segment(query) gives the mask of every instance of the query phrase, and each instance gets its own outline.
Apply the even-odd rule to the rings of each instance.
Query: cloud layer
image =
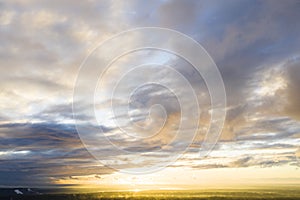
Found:
[[[300,109],[300,98],[298,90],[300,83],[300,25],[298,21],[300,17],[300,3],[296,0],[281,1],[277,0],[254,1],[250,0],[231,0],[224,2],[217,1],[175,0],[143,2],[132,0],[126,2],[105,0],[82,3],[65,0],[48,2],[31,0],[26,2],[14,0],[0,3],[0,165],[0,185],[6,186],[21,185],[54,185],[78,176],[99,176],[116,172],[104,166],[90,155],[81,142],[76,130],[72,111],[73,89],[80,65],[89,52],[100,42],[121,31],[142,26],[154,26],[175,29],[197,40],[208,52],[218,66],[224,81],[228,100],[226,122],[218,144],[215,149],[207,158],[199,160],[199,149],[210,123],[210,97],[204,81],[191,65],[183,59],[167,52],[144,50],[129,54],[117,60],[108,70],[103,83],[106,89],[98,91],[100,97],[95,106],[99,124],[89,124],[94,115],[86,111],[91,102],[83,98],[78,103],[82,108],[82,112],[75,114],[82,127],[89,127],[86,134],[92,134],[101,128],[105,136],[110,136],[116,144],[129,144],[124,150],[141,153],[150,152],[154,163],[163,159],[165,155],[156,154],[157,150],[176,151],[190,142],[185,136],[181,136],[177,142],[170,144],[178,128],[181,115],[180,106],[173,93],[166,88],[153,85],[141,87],[130,98],[130,116],[135,125],[149,125],[149,129],[132,128],[127,119],[127,101],[121,98],[140,81],[157,79],[162,83],[168,84],[184,97],[183,103],[186,109],[193,112],[189,97],[186,97],[187,89],[164,65],[171,66],[187,80],[193,88],[199,101],[200,114],[198,134],[184,156],[170,167],[187,167],[197,170],[202,169],[248,167],[256,166],[267,167],[288,165],[299,167]],[[112,101],[120,112],[115,116],[108,109],[110,105],[109,97],[111,88],[126,71],[126,67],[143,63],[156,63],[161,64],[147,66],[142,73],[133,73],[122,82],[120,91]],[[101,146],[96,150],[103,154],[103,159],[114,161],[124,159],[122,163],[113,163],[120,168],[131,168],[123,154],[114,154],[108,146]],[[149,140],[132,141],[129,136],[124,136],[115,123],[116,120],[121,123],[121,127],[137,135],[147,136],[159,126],[165,123],[159,134]],[[189,133],[192,124],[191,119],[183,119],[185,132]],[[159,103],[165,108],[165,112],[156,107],[149,117],[149,107]],[[127,44],[141,43],[140,38],[132,38]],[[100,143],[104,136],[95,136]],[[89,80],[90,71],[86,76],[86,84]],[[99,68],[105,68],[99,61]]]

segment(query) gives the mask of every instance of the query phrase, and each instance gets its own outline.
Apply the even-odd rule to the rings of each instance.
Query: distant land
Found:
[[[209,189],[187,190],[138,190],[134,190],[126,191],[122,190],[118,191],[93,191],[96,189],[92,189],[90,193],[88,189],[76,189],[34,188],[4,188],[0,189],[0,199],[3,200],[89,200],[112,199],[158,199],[156,200],[165,199],[224,199],[222,200],[230,199],[243,199],[247,200],[264,199],[285,199],[289,200],[300,199],[300,191],[298,186],[287,188],[288,187],[279,188],[266,188],[228,189]]]

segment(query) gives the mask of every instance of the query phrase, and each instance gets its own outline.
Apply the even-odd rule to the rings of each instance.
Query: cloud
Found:
[[[241,158],[235,161],[234,161],[231,163],[230,164],[231,167],[245,167],[249,166],[249,162],[250,162],[252,158],[250,157],[243,157],[245,158]]]
[[[172,167],[188,167],[194,169],[204,169],[227,168],[241,168],[256,167],[267,168],[277,166],[292,166],[297,165],[298,162],[291,149],[290,153],[287,151],[283,153],[279,153],[275,156],[270,151],[266,151],[259,153],[259,151],[255,151],[255,153],[251,153],[251,149],[249,149],[240,154],[236,154],[233,150],[230,155],[230,150],[226,151],[226,155],[222,155],[222,152],[217,152],[212,155],[208,156],[207,158],[196,161],[196,157],[192,156],[188,158],[185,156],[177,162],[172,165]]]
[[[105,167],[91,156],[86,150],[79,139],[76,131],[74,125],[62,124],[52,124],[43,123],[39,124],[2,124],[0,127],[1,134],[2,139],[0,144],[1,148],[0,159],[1,157],[0,172],[1,180],[3,180],[0,185],[14,185],[17,183],[20,185],[27,185],[30,183],[33,185],[55,185],[55,181],[66,177],[95,174],[108,174],[113,172],[112,170]]]
[[[160,22],[162,26],[175,28],[175,29],[179,27],[184,29],[190,27],[195,21],[197,17],[197,12],[199,12],[199,2],[191,0],[190,0],[183,2],[179,0],[174,0],[170,1],[167,1],[161,5],[158,11],[158,15],[160,16]]]
[[[136,152],[150,152],[150,161],[141,161],[139,165],[149,165],[166,158],[163,153],[154,154],[159,150],[178,153],[189,142],[190,130],[196,121],[200,123],[197,137],[188,152],[192,158],[176,165],[205,169],[209,168],[293,165],[298,154],[299,134],[300,99],[298,88],[300,84],[299,55],[300,50],[299,1],[291,0],[283,3],[279,0],[254,1],[250,0],[239,1],[231,0],[225,2],[215,1],[183,1],[175,0],[143,2],[132,0],[125,3],[121,1],[103,1],[75,2],[67,0],[46,2],[32,0],[26,1],[14,1],[1,2],[0,27],[0,148],[0,184],[7,185],[53,185],[63,179],[67,180],[87,175],[96,176],[112,173],[112,170],[105,167],[94,160],[81,143],[74,123],[72,109],[73,88],[80,64],[96,44],[121,31],[142,26],[154,26],[170,28],[180,31],[192,37],[205,47],[217,64],[224,80],[228,101],[226,123],[219,143],[208,159],[199,160],[198,152],[210,122],[210,97],[204,81],[192,66],[181,58],[166,52],[145,50],[124,56],[111,66],[104,83],[104,88],[96,92],[103,94],[96,103],[95,112],[101,124],[93,124],[94,112],[90,113],[91,103],[83,94],[77,103],[80,112],[75,113],[79,128],[85,130],[84,134],[91,136],[92,144],[100,146],[97,150],[107,160],[122,160],[117,164],[122,168],[129,168],[133,166],[125,160],[133,158],[112,151],[111,147],[104,145],[104,136],[110,136],[117,145],[124,145],[125,150]],[[164,106],[167,115],[165,124],[160,133],[147,140],[132,141],[122,133],[113,121],[131,119],[135,125],[144,125],[151,121],[153,127],[159,128],[165,117],[161,109],[153,109],[152,122],[148,114],[151,106],[159,103]],[[108,111],[111,102],[109,99],[112,87],[126,71],[128,67],[149,62],[157,62],[163,66],[150,66],[126,78],[120,85],[119,92],[112,102],[120,112],[114,115]],[[195,108],[185,83],[163,65],[170,65],[187,80],[193,88],[200,103],[202,118],[195,120]],[[152,80],[166,84],[183,98],[179,103],[169,89],[152,85],[138,88],[129,100],[122,98],[138,84]],[[185,134],[180,135],[172,144],[181,116],[180,105],[190,114],[185,116],[183,129]],[[149,135],[150,131],[131,127],[128,120],[120,126],[137,134]],[[85,73],[83,82],[88,89],[91,83],[90,76],[96,71],[93,69]],[[127,39],[124,44],[131,45],[139,43],[143,37]],[[101,59],[108,55],[102,54],[99,59],[92,61],[102,70]],[[121,46],[117,44],[108,49],[108,53],[117,50]],[[102,128],[102,135],[92,135]],[[132,109],[127,112],[128,103]]]
[[[288,101],[286,106],[285,108],[285,112],[292,117],[298,120],[300,120],[300,96],[298,91],[298,87],[300,84],[300,63],[297,59],[297,61],[291,61],[287,63],[284,67],[286,67],[288,76],[287,78],[288,82],[287,91],[287,97]]]
[[[295,153],[296,156],[299,160],[300,154],[300,150],[299,147]]]

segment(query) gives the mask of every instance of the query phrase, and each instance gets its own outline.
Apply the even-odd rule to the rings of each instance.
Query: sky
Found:
[[[164,0],[142,1],[93,0],[77,2],[69,0],[40,1],[36,0],[13,0],[0,2],[0,187],[59,187],[72,186],[91,187],[124,186],[137,188],[148,185],[155,187],[189,187],[272,184],[300,184],[300,94],[298,90],[300,83],[300,0],[229,0],[225,1],[209,0]],[[111,42],[103,51],[97,51],[98,46],[120,32],[140,27],[157,27],[174,30],[190,37],[202,46],[217,66],[223,81],[226,94],[226,119],[220,136],[212,151],[204,157],[199,153],[212,119],[211,94],[203,78],[187,60],[175,54],[157,49],[142,49],[119,56],[107,69],[103,62],[124,47],[133,47],[149,40],[157,41],[162,45],[167,45],[170,40],[159,40],[159,36],[150,34],[132,35],[115,43]],[[93,90],[93,98],[87,98],[86,91]]]

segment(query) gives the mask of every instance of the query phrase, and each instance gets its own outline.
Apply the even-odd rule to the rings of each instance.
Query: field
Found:
[[[253,199],[291,199],[300,199],[300,190],[296,189],[240,189],[232,190],[224,189],[222,190],[175,190],[139,191],[130,191],[108,192],[83,193],[71,194],[50,194],[28,195],[4,195],[0,196],[0,199],[6,200],[89,200],[112,199],[158,199],[156,200],[163,199],[217,199],[215,200],[238,199],[250,200]]]

